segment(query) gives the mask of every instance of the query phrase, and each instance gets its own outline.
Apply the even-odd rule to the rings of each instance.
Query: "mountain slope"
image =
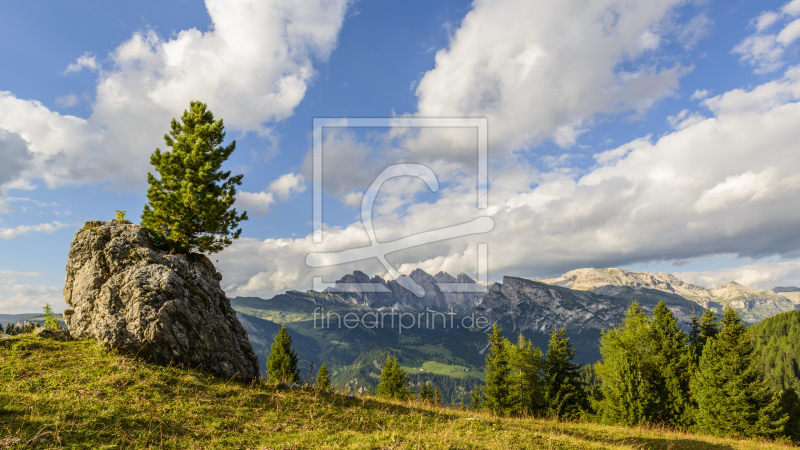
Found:
[[[278,390],[274,384],[259,382],[248,384],[233,382],[193,370],[149,365],[133,358],[118,356],[89,341],[67,342],[44,341],[29,335],[0,341],[0,448],[133,448],[203,448],[226,449],[304,448],[343,449],[384,448],[473,449],[546,448],[552,449],[595,448],[639,449],[648,448],[747,449],[751,448],[780,449],[789,447],[773,443],[719,438],[647,428],[630,428],[527,418],[495,418],[489,414],[419,405],[415,402],[386,401],[372,397],[349,398],[339,393],[320,393],[312,389]]]

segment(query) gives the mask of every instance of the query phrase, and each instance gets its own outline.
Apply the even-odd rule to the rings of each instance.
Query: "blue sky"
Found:
[[[149,155],[162,141],[171,117],[178,117],[193,98],[207,102],[238,146],[227,167],[245,175],[237,206],[250,212],[240,241],[216,256],[227,294],[268,297],[288,289],[309,290],[314,275],[329,281],[355,269],[382,275],[386,272],[375,260],[312,270],[304,262],[311,251],[337,251],[369,244],[359,217],[361,194],[381,169],[395,162],[422,163],[436,172],[442,188],[433,194],[419,180],[397,179],[387,183],[376,201],[376,233],[382,242],[474,219],[474,135],[460,130],[337,129],[324,135],[324,243],[312,243],[311,132],[314,117],[488,117],[489,131],[489,210],[496,224],[493,232],[395,252],[388,259],[404,274],[416,268],[474,275],[477,242],[489,243],[489,279],[512,275],[544,279],[575,268],[608,266],[671,272],[706,287],[734,280],[751,286],[800,285],[800,178],[800,67],[800,2],[740,0],[724,1],[487,1],[397,2],[320,0],[301,5],[289,1],[209,2],[4,2],[0,8],[0,166],[0,313],[36,311],[47,301],[63,308],[61,293],[69,242],[85,220],[108,220],[118,208],[136,222],[144,204]]]

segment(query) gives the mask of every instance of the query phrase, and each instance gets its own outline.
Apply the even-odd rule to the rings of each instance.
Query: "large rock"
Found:
[[[178,364],[200,368],[225,377],[250,380],[259,376],[259,365],[247,336],[219,283],[222,277],[207,257],[198,254],[180,255],[157,250],[142,227],[113,221],[107,222],[90,221],[75,234],[69,252],[63,293],[65,300],[74,310],[64,310],[64,317],[72,337],[77,339],[92,338],[115,349],[142,357],[156,364]]]

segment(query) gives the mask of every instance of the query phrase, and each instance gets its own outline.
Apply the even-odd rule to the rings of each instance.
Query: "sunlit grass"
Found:
[[[40,340],[32,335],[0,341],[0,448],[193,448],[292,449],[321,448],[428,449],[605,448],[666,448],[726,449],[787,448],[777,443],[715,438],[655,428],[630,428],[526,418],[500,419],[487,414],[421,405],[415,402],[380,400],[372,397],[352,398],[310,389],[283,391],[264,381],[245,384],[218,378],[198,371],[154,366],[106,351],[91,341],[57,342]]]

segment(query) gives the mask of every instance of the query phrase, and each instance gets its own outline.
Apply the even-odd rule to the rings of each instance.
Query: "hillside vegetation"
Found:
[[[753,344],[761,362],[761,368],[774,389],[787,389],[791,388],[800,391],[800,310],[796,310],[777,315],[749,328],[753,340]]]
[[[90,341],[62,342],[43,340],[29,334],[0,340],[0,448],[227,448],[255,449],[348,448],[440,448],[444,449],[515,448],[664,448],[723,449],[790,448],[779,443],[700,436],[657,428],[623,427],[522,418],[495,418],[489,414],[420,405],[414,402],[387,401],[369,397],[349,398],[337,393],[323,393],[311,388],[286,391],[259,381],[248,385],[218,378],[199,371],[153,366],[133,358],[112,354]]]

